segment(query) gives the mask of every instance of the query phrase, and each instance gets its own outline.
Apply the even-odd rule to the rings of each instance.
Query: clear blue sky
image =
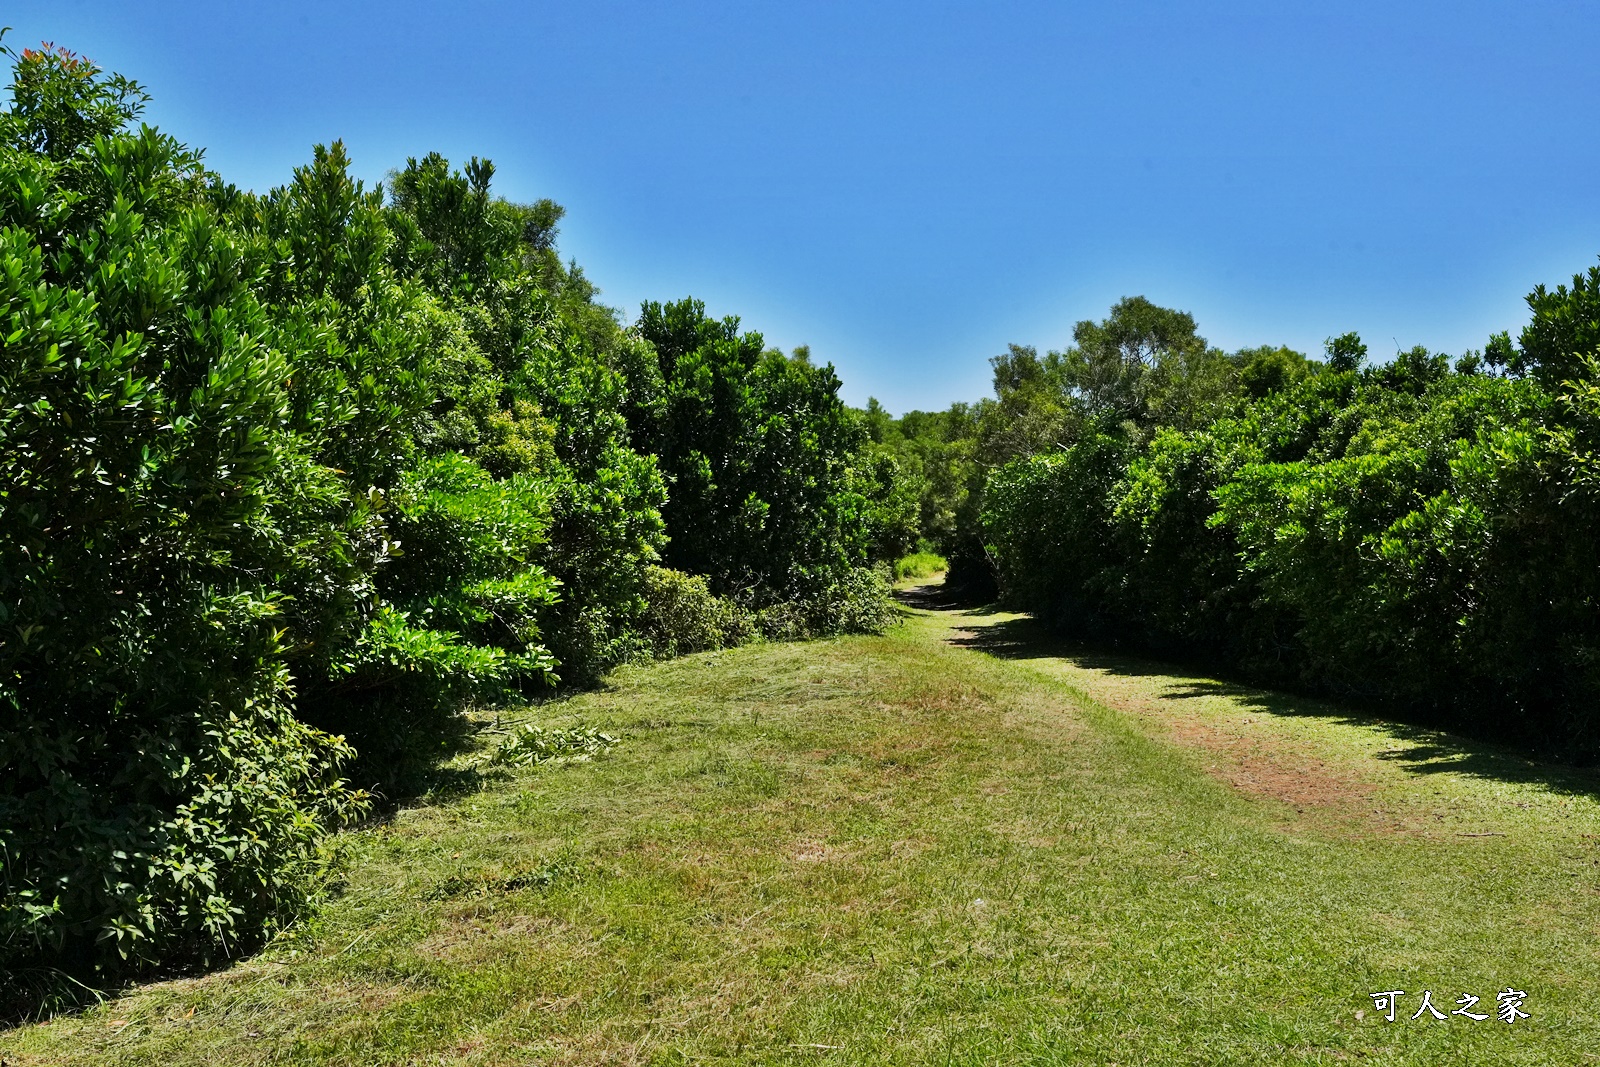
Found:
[[[874,394],[896,412],[987,394],[988,358],[1012,342],[1062,348],[1075,323],[1134,293],[1195,313],[1203,334],[1225,348],[1280,342],[1316,354],[1324,337],[1355,328],[1379,357],[1418,343],[1456,354],[1526,320],[1522,297],[1536,282],[1565,282],[1600,253],[1600,4],[1574,2],[965,4],[855,3],[147,3],[8,0],[0,17],[14,48],[48,38],[142,82],[154,96],[148,118],[206,155],[230,181],[260,190],[283,182],[316,143],[343,138],[369,181],[429,150],[495,160],[498,192],[517,201],[550,196],[568,208],[560,243],[631,321],[641,300],[693,295],[787,348],[804,342],[838,368],[852,403]]]

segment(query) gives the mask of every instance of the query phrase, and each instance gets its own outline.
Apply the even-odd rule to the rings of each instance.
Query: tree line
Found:
[[[1538,286],[1527,299],[1532,319],[1515,340],[1505,331],[1454,359],[1419,346],[1377,363],[1354,332],[1328,339],[1321,360],[1274,345],[1227,353],[1207,344],[1190,315],[1135,297],[1121,300],[1104,320],[1078,322],[1071,346],[1044,354],[1018,345],[994,359],[994,397],[894,419],[873,403],[866,414],[875,446],[896,458],[918,507],[920,536],[951,558],[951,582],[1030,611],[1069,635],[1200,659],[1262,683],[1311,689],[1427,723],[1588,759],[1600,751],[1600,377],[1600,267],[1553,289]]]
[[[437,154],[411,159],[378,189],[354,179],[342,144],[321,146],[284,186],[259,194],[232,187],[191,149],[143,122],[140,86],[60,48],[13,51],[10,106],[0,114],[0,979],[0,1000],[21,1011],[70,982],[96,983],[234,955],[258,943],[316,898],[327,862],[325,833],[422,784],[466,705],[590,683],[619,662],[767,638],[881,628],[887,623],[885,461],[868,453],[865,420],[841,403],[833,369],[778,350],[694,300],[648,304],[626,325],[555,246],[562,208],[498,198],[488,160],[455,167]]]

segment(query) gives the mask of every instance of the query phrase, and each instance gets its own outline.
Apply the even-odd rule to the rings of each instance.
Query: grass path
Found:
[[[146,986],[92,1011],[0,1034],[3,1064],[468,1064],[589,1063],[1600,1064],[1600,782],[1501,751],[1348,716],[1331,707],[1173,674],[1146,662],[1050,645],[1020,617],[918,608],[889,636],[752,647],[619,672],[608,689],[538,710],[542,722],[585,722],[626,738],[596,762],[517,770],[348,836],[348,889],[313,921],[227,972]],[[1467,991],[1491,1019],[1408,1020],[1426,988],[1446,1014]],[[1525,990],[1527,1018],[1508,1026],[1493,1019],[1497,991]],[[1398,1022],[1385,1022],[1368,993],[1403,988]]]

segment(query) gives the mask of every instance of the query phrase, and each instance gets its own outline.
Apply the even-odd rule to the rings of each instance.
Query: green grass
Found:
[[[948,563],[945,557],[931,552],[917,552],[903,557],[896,562],[894,568],[894,580],[899,581],[910,579],[922,579],[940,574],[947,570]]]
[[[1595,780],[1491,748],[1351,716],[1326,706],[1169,673],[1139,660],[1050,645],[1012,615],[918,611],[887,637],[751,646],[618,673],[606,689],[539,711],[547,728],[582,726],[624,739],[590,761],[484,769],[480,789],[399,812],[389,823],[345,836],[349,885],[339,899],[262,954],[219,974],[149,985],[91,1011],[0,1034],[0,1058],[9,1065],[700,1063],[1109,1064],[1580,1064],[1600,1062],[1600,813]],[[1381,1021],[1368,992],[1432,989],[1447,1012],[1463,990],[1489,1003],[1508,984],[1529,993],[1521,1023]]]

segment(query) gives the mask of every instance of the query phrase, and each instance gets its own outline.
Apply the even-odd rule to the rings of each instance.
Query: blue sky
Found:
[[[147,118],[206,154],[230,181],[260,190],[283,182],[316,143],[342,137],[368,180],[426,151],[494,159],[499,193],[517,201],[550,196],[568,208],[560,243],[631,321],[641,300],[694,295],[786,348],[803,343],[838,368],[851,403],[875,394],[894,412],[988,394],[988,358],[1012,342],[1062,348],[1079,318],[1100,318],[1120,296],[1139,294],[1195,314],[1203,334],[1224,348],[1279,342],[1316,354],[1325,336],[1358,329],[1379,358],[1415,343],[1456,354],[1526,320],[1523,296],[1536,283],[1561,283],[1600,256],[1600,8],[1583,3],[1081,4],[724,3],[110,3],[9,1],[0,17],[13,48],[51,39],[142,82],[154,97]]]

